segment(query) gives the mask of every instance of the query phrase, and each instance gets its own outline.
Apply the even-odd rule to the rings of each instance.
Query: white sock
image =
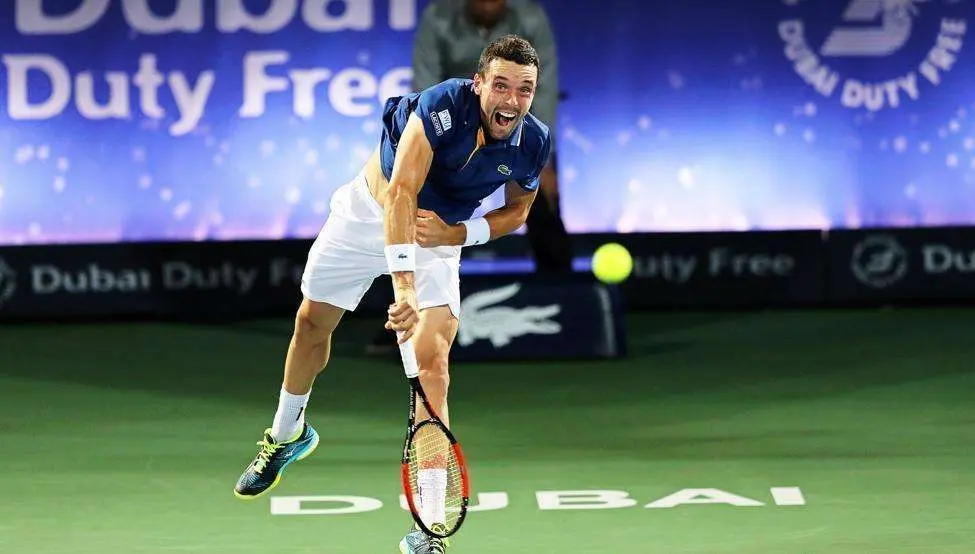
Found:
[[[434,523],[446,523],[446,499],[447,473],[446,469],[419,469],[417,479],[417,483],[420,490],[421,518],[428,526]]]
[[[311,393],[303,395],[294,395],[281,388],[278,407],[272,424],[271,435],[277,443],[291,441],[297,432],[304,427],[305,411]]]

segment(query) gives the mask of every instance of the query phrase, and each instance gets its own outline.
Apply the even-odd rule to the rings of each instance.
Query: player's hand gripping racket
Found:
[[[430,536],[445,538],[457,532],[465,518],[469,502],[469,479],[466,462],[460,445],[432,407],[420,383],[418,365],[412,341],[408,340],[399,346],[406,376],[411,386],[408,425],[403,450],[401,472],[403,489],[411,515],[422,531]],[[416,421],[418,396],[430,417],[422,421]]]

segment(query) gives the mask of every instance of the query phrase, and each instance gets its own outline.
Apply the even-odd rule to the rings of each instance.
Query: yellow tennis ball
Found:
[[[633,265],[633,261],[630,253],[625,247],[617,243],[607,243],[600,246],[594,253],[592,260],[592,271],[596,278],[607,284],[614,284],[622,282],[630,275]]]

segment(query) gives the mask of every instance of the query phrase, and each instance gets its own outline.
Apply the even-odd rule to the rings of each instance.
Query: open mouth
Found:
[[[517,117],[517,113],[513,112],[499,111],[494,113],[494,119],[496,124],[503,128],[507,128],[515,121]]]

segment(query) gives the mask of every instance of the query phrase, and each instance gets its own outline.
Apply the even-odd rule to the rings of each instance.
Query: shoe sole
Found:
[[[286,469],[292,463],[303,460],[314,452],[317,448],[320,441],[317,433],[314,440],[309,448],[299,456],[292,459],[285,463],[279,471],[275,479],[269,487],[259,493],[252,495],[246,495],[240,494],[235,488],[233,491],[234,496],[242,500],[255,500],[265,495],[277,486],[281,480]]]

